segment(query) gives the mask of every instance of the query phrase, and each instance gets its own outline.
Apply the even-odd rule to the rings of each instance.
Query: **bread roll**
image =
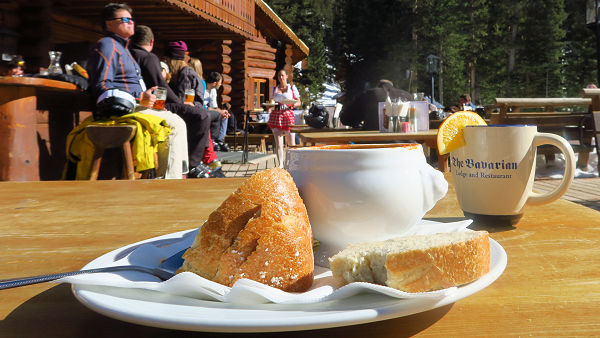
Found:
[[[312,234],[305,206],[291,177],[284,169],[275,168],[255,174],[233,193],[212,213],[200,230],[193,244],[183,255],[184,263],[178,272],[189,271],[211,280],[231,287],[239,278],[246,278],[287,291],[298,292],[307,290],[313,283],[314,260],[312,246]]]
[[[339,286],[354,282],[367,282],[385,285],[407,292],[421,292],[437,290],[469,283],[489,272],[490,262],[490,251],[488,233],[484,231],[469,231],[465,232],[443,233],[431,235],[422,235],[402,237],[385,241],[354,244],[329,259],[333,277]]]

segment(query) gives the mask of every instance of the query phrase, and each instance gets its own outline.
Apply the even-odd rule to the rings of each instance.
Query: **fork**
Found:
[[[176,270],[183,264],[182,254],[188,249],[184,249],[169,257],[162,262],[159,267],[154,268],[132,265],[106,267],[90,269],[68,272],[13,279],[1,280],[0,283],[0,290],[35,284],[56,280],[61,278],[85,274],[107,272],[132,271],[136,271],[150,274],[157,277],[163,281],[167,280],[174,276]]]

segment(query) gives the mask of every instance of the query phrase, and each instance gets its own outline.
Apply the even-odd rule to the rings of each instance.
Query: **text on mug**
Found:
[[[468,158],[464,160],[461,160],[455,157],[451,157],[451,166],[458,168],[481,169],[495,169],[516,170],[518,166],[517,162],[505,162],[504,160],[496,162],[490,161],[491,162],[481,161],[477,161]]]

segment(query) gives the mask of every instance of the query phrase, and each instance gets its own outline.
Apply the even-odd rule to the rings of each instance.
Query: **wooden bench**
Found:
[[[579,144],[574,146],[574,150],[579,153],[577,166],[582,169],[586,169],[589,161],[589,154],[592,149],[591,141],[596,134],[596,126],[591,112],[592,98],[587,97],[579,98],[496,98],[495,105],[500,111],[491,115],[491,124],[518,124],[537,125],[538,131],[558,134],[570,141],[578,140]],[[552,147],[538,149],[548,157],[553,156],[556,150]],[[571,107],[580,107],[574,111]],[[560,107],[565,111],[556,111]]]
[[[248,133],[248,145],[253,145],[258,147],[258,151],[265,153],[268,151],[268,145],[273,146],[274,142],[273,134],[254,134]],[[244,135],[241,133],[234,135],[226,135],[225,140],[226,143],[236,149],[238,145],[243,149],[244,143]]]

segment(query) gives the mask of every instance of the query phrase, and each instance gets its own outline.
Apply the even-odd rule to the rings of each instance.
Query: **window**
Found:
[[[251,100],[253,108],[258,109],[262,108],[262,104],[265,103],[268,97],[268,83],[267,79],[257,78],[252,78],[251,80],[253,83],[253,96]]]

